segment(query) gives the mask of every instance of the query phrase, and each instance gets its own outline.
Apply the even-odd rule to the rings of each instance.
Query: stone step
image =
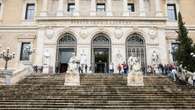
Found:
[[[183,103],[185,104],[179,103],[181,104],[175,103],[169,103],[171,104],[164,103],[166,104],[162,103],[150,103],[152,104],[144,103],[140,103],[124,104],[111,104],[97,103],[93,104],[89,103],[74,103],[76,104],[70,103],[63,103],[59,104],[46,104],[42,105],[44,104],[28,105],[2,105],[1,108],[22,108],[22,107],[26,109],[27,108],[102,108],[100,109],[105,108],[116,108],[114,109],[119,108],[117,109],[126,108],[143,108],[141,109],[150,108],[164,108],[162,109],[170,108],[168,109],[172,108],[175,109],[179,108],[180,109],[184,108],[187,109],[191,109],[195,108],[195,106],[194,105],[190,106],[188,106],[188,104]]]
[[[179,85],[166,77],[160,76],[144,76],[144,80],[145,86],[141,87],[135,87],[127,86],[127,77],[120,75],[110,75],[110,76],[102,74],[81,75],[81,86],[74,86],[76,87],[68,86],[64,86],[64,73],[59,75],[36,75],[25,78],[24,80],[13,86],[0,86],[0,93],[0,108],[7,109],[14,109],[18,108],[29,109],[45,109],[72,108],[81,108],[85,109],[89,108],[94,109],[117,109],[115,110],[124,109],[135,109],[133,108],[144,109],[148,108],[151,109],[167,109],[179,109],[188,108],[192,109],[195,108],[195,87],[188,87],[184,85]]]

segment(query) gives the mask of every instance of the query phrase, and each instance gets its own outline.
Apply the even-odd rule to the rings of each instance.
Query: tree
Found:
[[[176,60],[179,65],[182,65],[182,67],[190,71],[194,72],[195,70],[195,58],[192,57],[191,53],[194,52],[195,52],[195,45],[194,47],[193,42],[191,38],[189,38],[188,33],[188,31],[186,27],[185,28],[185,23],[183,21],[181,13],[179,11],[178,18],[178,29],[177,34],[178,32],[178,39],[177,39],[179,43],[179,46],[176,53]]]

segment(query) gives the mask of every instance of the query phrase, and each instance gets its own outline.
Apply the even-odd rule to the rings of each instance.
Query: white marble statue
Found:
[[[154,65],[159,64],[159,56],[156,51],[153,51],[152,56],[152,64],[156,64]]]
[[[47,66],[49,66],[50,62],[50,54],[48,49],[47,48],[44,52],[44,60],[43,64]]]
[[[65,75],[65,80],[64,85],[67,86],[79,86],[80,84],[80,76],[78,70],[78,68],[80,61],[78,58],[78,57],[75,56],[75,53],[73,53],[73,55],[70,59],[68,65],[68,69],[66,74]]]
[[[87,63],[87,58],[85,53],[82,53],[80,57],[80,64],[82,65],[86,65]]]
[[[134,57],[130,56],[128,60],[129,70],[129,72],[134,73],[135,73],[139,72],[140,74],[141,70],[141,65],[137,57]]]
[[[141,70],[141,65],[138,58],[136,57],[134,57],[130,56],[128,60],[128,64],[130,69],[129,68],[129,73],[127,77],[127,85],[130,86],[144,86],[143,75],[143,74]]]
[[[75,56],[75,53],[73,53],[73,55],[70,59],[68,64],[68,68],[67,73],[78,73],[78,64],[80,63],[80,59],[79,61],[78,57]]]

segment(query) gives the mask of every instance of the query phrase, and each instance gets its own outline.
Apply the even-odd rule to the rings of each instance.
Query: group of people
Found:
[[[43,66],[41,66],[33,65],[33,70],[35,73],[39,73],[37,72],[42,73],[43,71]]]
[[[178,69],[176,65],[174,64],[164,64],[164,65],[160,63],[161,64],[155,65],[151,66],[153,65],[148,65],[147,68],[147,73],[159,74],[166,75],[172,77],[175,82],[176,80],[177,69]]]
[[[80,66],[79,64],[78,70],[80,74],[85,73],[87,73],[88,67],[88,65],[86,64],[81,64]]]
[[[118,64],[117,68],[118,70],[119,75],[120,74],[124,74],[127,75],[128,73],[129,68],[128,64],[124,63],[122,64]]]

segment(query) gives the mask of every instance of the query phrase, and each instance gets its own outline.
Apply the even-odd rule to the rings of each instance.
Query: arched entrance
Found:
[[[142,68],[143,72],[146,72],[146,68],[145,70],[147,64],[146,61],[146,47],[144,38],[139,34],[136,33],[132,34],[127,37],[126,44],[126,62],[130,56],[137,57],[140,61]]]
[[[77,43],[76,39],[73,35],[69,33],[66,33],[62,35],[59,39],[57,45],[57,50],[56,65],[56,71],[62,73],[67,71],[68,63],[69,60],[72,56],[74,52],[76,54]]]
[[[92,66],[92,71],[96,73],[104,73],[108,72],[109,68],[109,64],[111,60],[111,55],[110,57],[111,49],[111,42],[109,38],[106,34],[102,33],[98,33],[100,34],[96,34],[92,40],[92,46],[91,50],[92,58],[91,56]]]

